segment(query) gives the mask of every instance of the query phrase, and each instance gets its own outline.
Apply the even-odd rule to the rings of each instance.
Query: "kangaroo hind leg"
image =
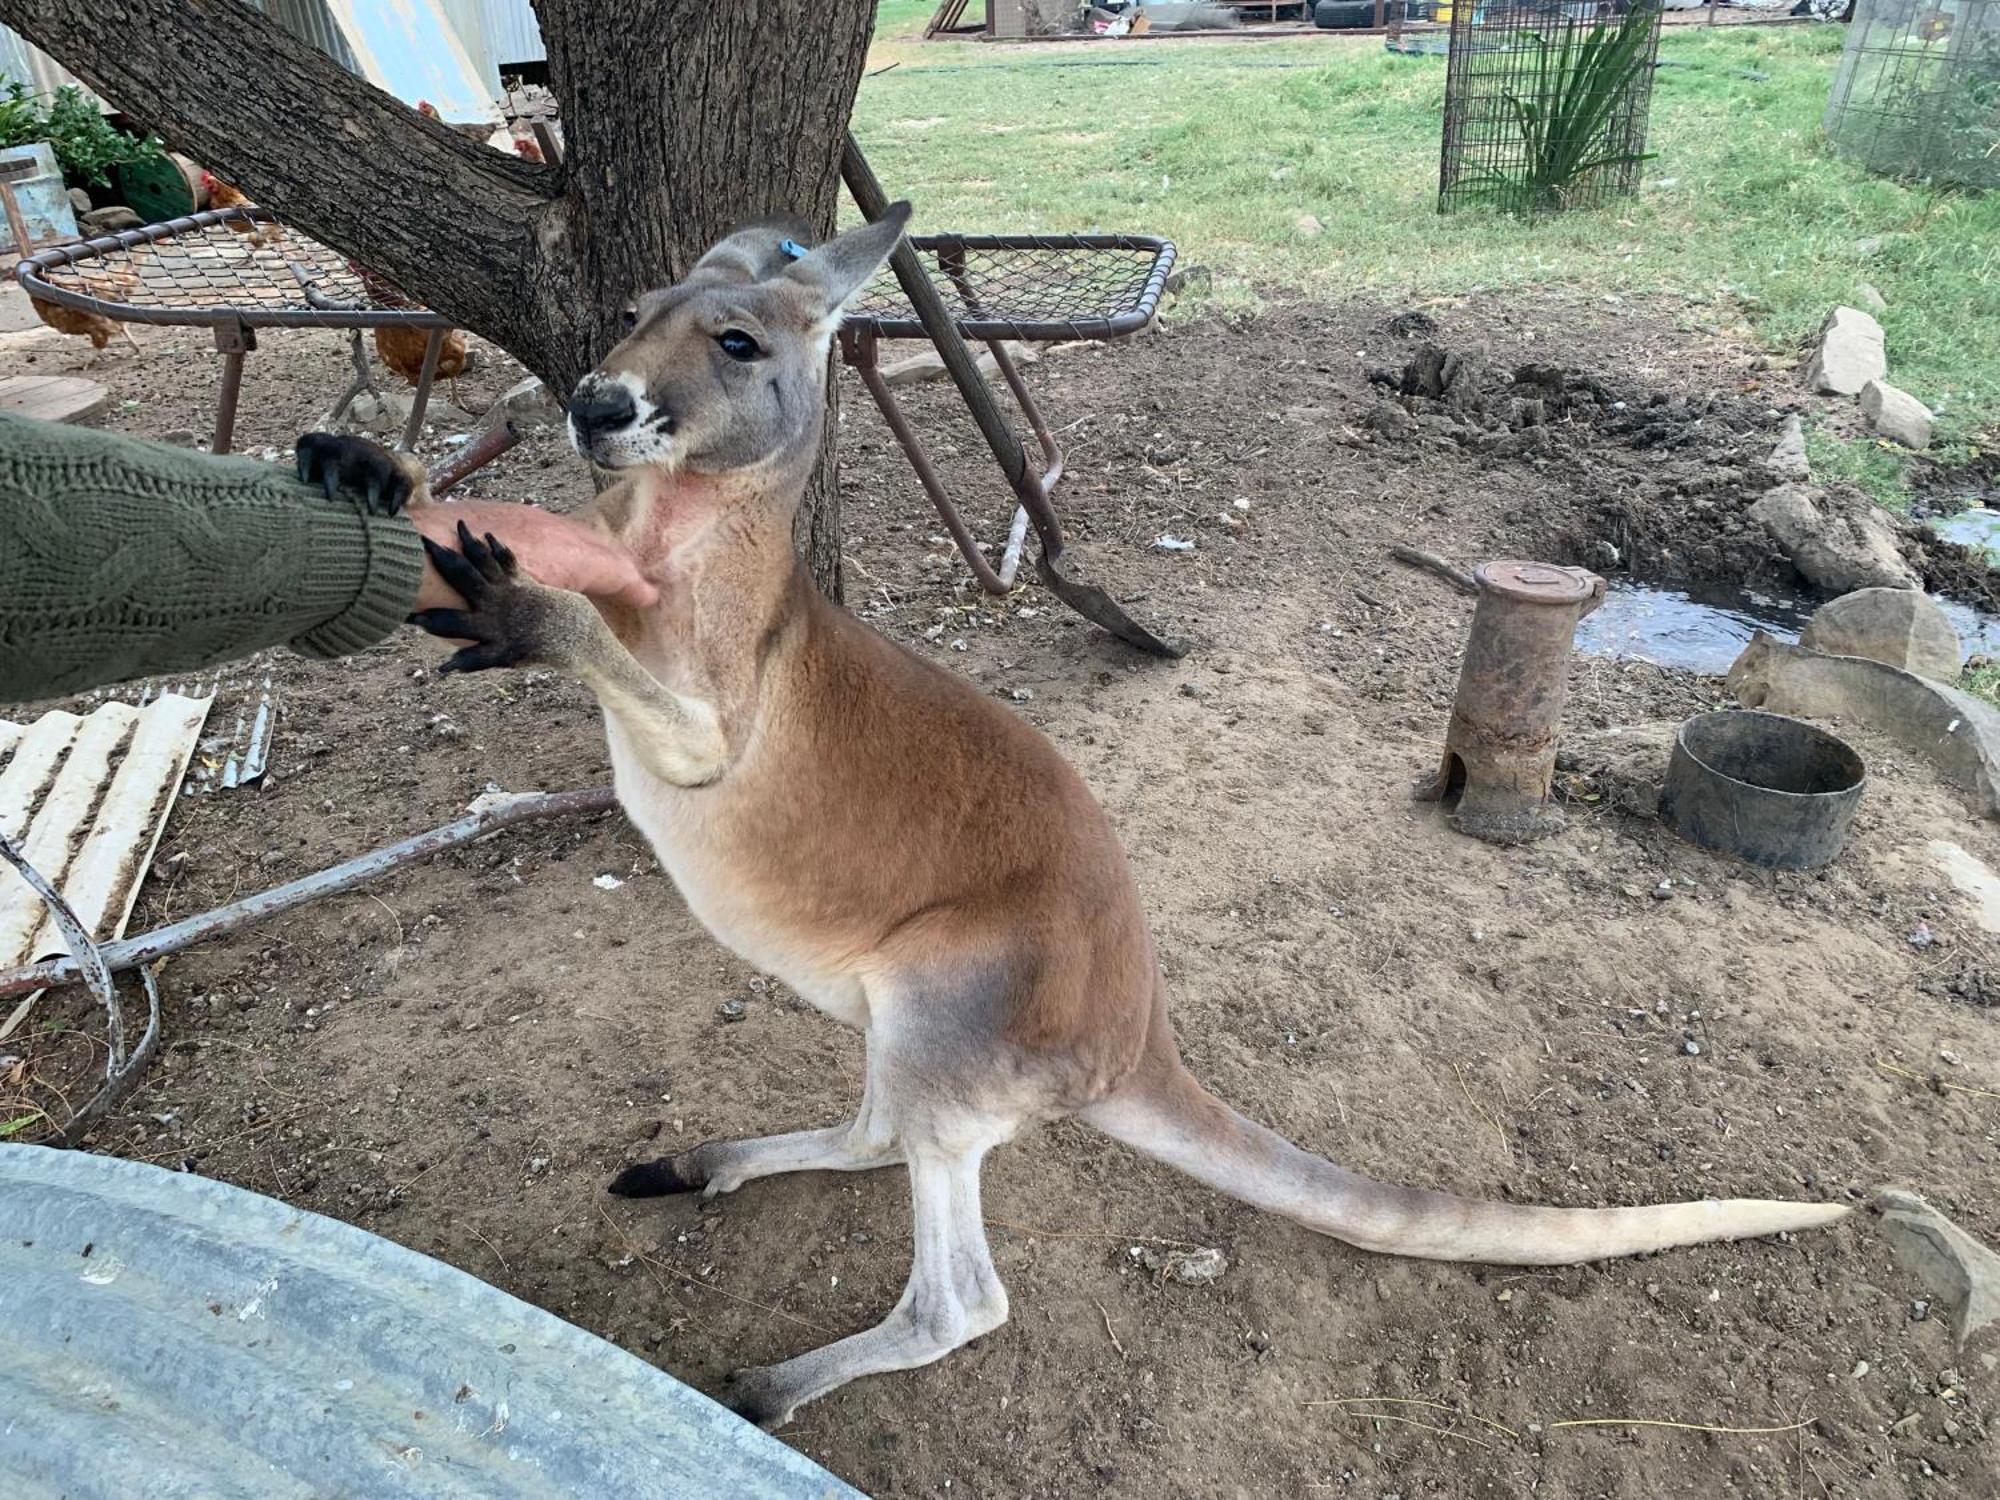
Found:
[[[735,1371],[723,1400],[741,1415],[769,1429],[783,1425],[800,1406],[862,1376],[914,1368],[931,1362],[1003,1324],[1009,1314],[1006,1294],[991,1260],[980,1205],[979,1169],[988,1144],[946,1146],[934,1137],[906,1142],[913,1206],[914,1257],[909,1283],[892,1312],[875,1327],[778,1364]]]

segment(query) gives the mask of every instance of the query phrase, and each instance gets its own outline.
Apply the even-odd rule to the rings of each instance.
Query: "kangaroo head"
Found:
[[[651,468],[715,475],[801,456],[816,443],[822,419],[829,345],[848,301],[866,284],[897,243],[911,210],[899,202],[880,220],[808,250],[801,245],[802,223],[766,220],[738,229],[711,249],[679,284],[640,296],[623,314],[628,333],[579,384],[568,407],[569,432],[578,453],[603,468]]]

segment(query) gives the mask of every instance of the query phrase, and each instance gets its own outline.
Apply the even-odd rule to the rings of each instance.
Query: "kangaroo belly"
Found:
[[[869,1011],[850,943],[800,917],[800,902],[789,899],[783,886],[769,881],[767,863],[754,879],[730,857],[731,842],[715,837],[716,824],[732,821],[733,802],[744,794],[727,785],[689,790],[663,783],[640,767],[615,718],[606,720],[617,792],[624,812],[649,843],[694,916],[722,944],[757,969],[775,976],[825,1013],[851,1026],[866,1027]]]

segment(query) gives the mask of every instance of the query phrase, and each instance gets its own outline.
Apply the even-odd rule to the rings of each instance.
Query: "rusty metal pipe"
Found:
[[[1417,792],[1422,800],[1456,801],[1451,818],[1460,831],[1495,843],[1522,843],[1562,829],[1563,814],[1548,803],[1576,624],[1604,601],[1605,581],[1584,569],[1505,560],[1484,565],[1474,573],[1479,589],[1441,764],[1435,777]]]

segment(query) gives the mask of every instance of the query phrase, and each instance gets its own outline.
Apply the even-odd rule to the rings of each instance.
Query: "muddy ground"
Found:
[[[1781,565],[1736,516],[1795,380],[1693,308],[1427,303],[1435,328],[1390,332],[1391,307],[1277,308],[1245,322],[1179,320],[1122,348],[1059,352],[1030,372],[1069,451],[1077,566],[1195,647],[1179,665],[1137,659],[1030,587],[999,603],[977,596],[881,425],[850,384],[843,437],[852,605],[890,634],[1004,697],[1056,739],[1109,806],[1139,871],[1193,1067],[1231,1103],[1369,1174],[1493,1197],[1584,1205],[1732,1194],[1864,1199],[1884,1182],[1910,1183],[1990,1242],[2000,1242],[2000,1100],[1922,1081],[2000,1090],[1994,949],[1927,850],[1947,838],[2000,865],[2000,835],[1907,756],[1860,736],[1874,777],[1845,857],[1821,874],[1772,876],[1713,859],[1604,801],[1573,803],[1568,833],[1520,851],[1470,842],[1406,793],[1437,756],[1468,611],[1460,596],[1384,557],[1397,540],[1465,559],[1527,556],[1744,578]],[[985,1177],[995,1251],[1013,1322],[930,1369],[864,1382],[804,1411],[782,1439],[877,1495],[1556,1497],[1993,1495],[2000,1372],[1960,1360],[1862,1211],[1831,1232],[1572,1269],[1517,1271],[1372,1258],[1247,1209],[1067,1124],[998,1152]],[[486,1278],[714,1392],[732,1365],[778,1359],[872,1323],[897,1298],[910,1249],[901,1174],[766,1180],[717,1206],[611,1200],[601,1186],[624,1163],[716,1138],[840,1121],[859,1093],[858,1041],[721,952],[695,925],[631,828],[608,818],[513,832],[177,959],[166,970],[168,1050],[95,1149],[186,1167],[354,1222]],[[330,668],[277,658],[284,708],[268,786],[180,802],[134,927],[190,913],[451,818],[480,790],[592,786],[608,775],[596,712],[577,687],[540,674],[435,681],[440,647],[412,635]],[[1405,430],[1366,371],[1399,370],[1426,337],[1510,371],[1525,361],[1584,371],[1607,391],[1526,424],[1417,406]],[[112,351],[94,372],[129,402],[112,420],[139,434],[204,431],[218,371],[201,339],[141,330],[144,356]],[[267,336],[245,386],[244,447],[283,449],[343,382],[337,339]],[[1716,707],[1721,683],[1635,661],[1575,662],[1569,734]],[[992,538],[1005,510],[970,430],[933,386],[909,403]],[[551,434],[481,475],[467,492],[575,506],[589,486]],[[1187,1287],[1144,1270],[1141,1250],[1220,1248],[1221,1280]],[[0,353],[5,373],[77,368],[89,351],[31,335]],[[50,1080],[88,1053],[82,1013],[38,1060]],[[1783,1430],[1725,1434],[1556,1423],[1604,1417]],[[474,409],[514,378],[497,359],[464,382]]]

